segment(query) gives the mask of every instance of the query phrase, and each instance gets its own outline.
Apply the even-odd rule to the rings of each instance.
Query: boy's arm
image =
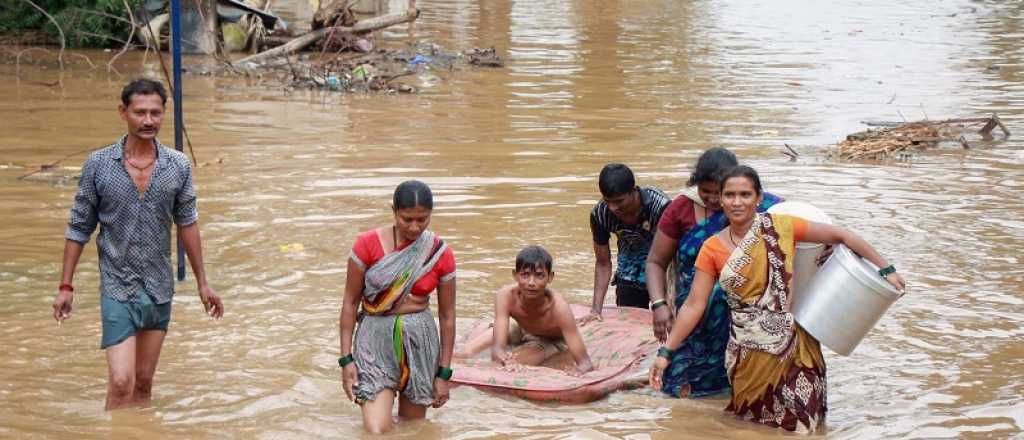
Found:
[[[559,298],[556,309],[557,317],[562,333],[565,342],[576,363],[576,371],[582,374],[594,369],[570,307],[565,301]]]
[[[504,365],[507,355],[506,351],[508,338],[509,322],[508,302],[509,302],[511,287],[504,287],[497,293],[495,301],[495,311],[494,326],[492,330],[492,336],[493,340],[491,354],[492,361],[499,364]]]

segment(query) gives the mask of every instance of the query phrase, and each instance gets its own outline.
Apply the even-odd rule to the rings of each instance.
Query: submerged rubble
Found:
[[[302,53],[297,56],[281,57],[271,62],[254,67],[236,69],[235,72],[294,89],[312,89],[356,93],[417,93],[419,85],[437,82],[440,71],[452,71],[469,66],[480,67],[502,67],[504,63],[493,48],[483,49],[476,48],[462,52],[452,52],[426,40],[398,49],[376,49],[367,53],[353,51],[348,47],[341,51],[332,53],[316,52]]]

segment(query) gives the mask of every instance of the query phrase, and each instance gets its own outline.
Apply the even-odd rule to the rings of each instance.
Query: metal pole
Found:
[[[173,71],[173,90],[175,141],[175,147],[177,151],[183,151],[183,109],[181,67],[181,10],[180,0],[171,0],[170,4]],[[186,273],[185,254],[182,240],[179,234],[177,238],[177,281],[184,281]]]

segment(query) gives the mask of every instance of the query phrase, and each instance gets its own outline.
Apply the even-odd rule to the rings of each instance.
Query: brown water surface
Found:
[[[587,217],[597,196],[596,173],[605,162],[624,161],[638,173],[640,183],[678,194],[698,153],[710,145],[726,145],[761,172],[770,192],[815,203],[840,224],[861,232],[898,266],[911,287],[850,358],[828,352],[829,406],[825,436],[839,438],[1002,438],[1020,436],[1024,425],[1024,259],[1024,144],[1018,140],[931,152],[899,165],[838,165],[825,161],[817,148],[863,128],[859,121],[981,116],[997,111],[1012,131],[1024,134],[1024,7],[1018,2],[865,0],[814,5],[798,1],[659,1],[421,0],[422,15],[411,30],[403,25],[377,36],[382,45],[426,39],[452,49],[494,46],[508,62],[504,69],[432,71],[411,78],[423,91],[417,96],[357,96],[262,87],[238,80],[187,77],[185,111],[200,167],[196,169],[207,268],[229,311],[220,322],[204,318],[191,281],[179,284],[172,327],[162,355],[152,409],[103,412],[106,366],[99,344],[98,274],[94,246],[88,246],[76,278],[78,292],[74,318],[58,327],[50,317],[67,213],[76,187],[74,181],[17,180],[28,167],[112,142],[125,128],[115,113],[117,92],[127,78],[88,69],[78,57],[60,86],[44,85],[59,78],[53,66],[23,65],[20,80],[13,65],[0,66],[0,363],[0,438],[143,438],[350,438],[360,432],[360,411],[343,399],[337,365],[337,317],[348,249],[359,232],[389,221],[389,196],[397,182],[415,177],[431,183],[438,200],[432,227],[454,246],[459,266],[458,315],[464,319],[489,314],[492,291],[508,282],[514,254],[525,244],[542,243],[556,256],[557,288],[577,303],[589,303],[593,263]],[[425,422],[400,425],[398,438],[758,438],[782,434],[723,414],[725,399],[669,400],[645,390],[622,392],[588,405],[556,406],[494,396],[463,387]],[[120,70],[133,75],[160,71],[151,55],[144,66],[138,54],[123,57]],[[305,0],[275,2],[293,22],[309,19]],[[785,142],[805,153],[793,164],[779,152]],[[79,153],[64,164],[77,167],[85,157]],[[85,50],[98,63],[111,55]],[[172,127],[167,123],[162,140],[172,142]]]

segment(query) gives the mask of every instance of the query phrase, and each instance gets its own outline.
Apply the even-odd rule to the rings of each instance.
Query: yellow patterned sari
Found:
[[[719,283],[726,292],[732,318],[726,363],[733,391],[728,410],[745,419],[793,431],[813,432],[824,418],[826,410],[826,369],[819,343],[798,325],[789,311],[793,261],[795,250],[794,218],[785,215],[757,214],[752,226],[730,255],[719,276]]]

